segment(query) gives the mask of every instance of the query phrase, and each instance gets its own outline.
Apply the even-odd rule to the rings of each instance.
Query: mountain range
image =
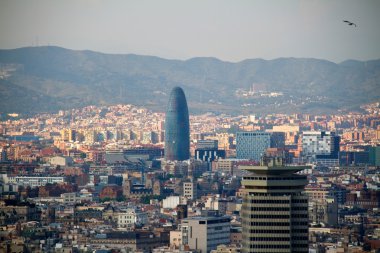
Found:
[[[133,104],[164,112],[172,86],[180,86],[184,89],[191,113],[209,112],[235,114],[249,113],[253,114],[270,113],[327,113],[359,110],[360,105],[380,101],[380,60],[363,61],[349,60],[338,64],[324,60],[305,58],[280,58],[272,60],[250,59],[234,63],[206,57],[194,58],[187,60],[172,60],[151,56],[112,54],[107,54],[90,51],[79,51],[50,46],[0,50],[0,113],[9,113],[14,112],[24,114],[56,111],[62,109],[69,109],[90,105]]]

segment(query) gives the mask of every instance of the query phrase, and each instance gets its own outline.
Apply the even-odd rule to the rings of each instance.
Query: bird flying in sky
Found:
[[[347,23],[347,24],[351,26],[354,25],[356,28],[357,26],[355,23],[345,20],[342,21]]]

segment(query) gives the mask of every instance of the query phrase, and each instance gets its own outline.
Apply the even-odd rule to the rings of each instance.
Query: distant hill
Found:
[[[315,59],[283,58],[272,60],[250,59],[235,63],[221,61],[215,58],[195,58],[184,61],[178,60],[169,60],[151,56],[106,54],[89,51],[77,51],[56,47],[32,47],[9,50],[0,50],[0,112],[36,113],[66,109],[89,105],[105,105],[121,103],[135,104],[161,111],[165,110],[168,96],[172,87],[179,86],[184,88],[190,108],[190,112],[249,113],[293,112],[326,113],[358,109],[360,105],[380,100],[380,60],[362,62],[351,60],[336,64],[328,61]]]

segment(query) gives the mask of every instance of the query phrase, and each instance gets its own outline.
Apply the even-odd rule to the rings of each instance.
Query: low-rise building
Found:
[[[14,177],[8,177],[8,182],[12,184],[25,185],[23,186],[28,185],[32,187],[40,186],[44,186],[47,184],[51,184],[58,183],[56,184],[63,183],[64,183],[64,177],[59,177],[61,176],[56,177],[42,176],[16,176]]]
[[[230,244],[230,219],[228,216],[212,217],[205,217],[197,216],[195,217],[187,218],[181,220],[182,244],[187,245],[192,249],[200,250],[203,253],[203,252],[207,253],[214,249],[221,244]]]
[[[118,213],[117,220],[118,228],[123,228],[129,230],[133,230],[137,224],[139,226],[146,224],[148,221],[148,215],[146,212],[142,212],[138,210],[130,208],[131,209],[126,209],[125,211],[121,212]]]

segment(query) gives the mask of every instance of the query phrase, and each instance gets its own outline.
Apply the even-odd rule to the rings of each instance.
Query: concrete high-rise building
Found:
[[[243,177],[242,184],[244,187],[244,194],[242,210],[243,247],[242,249],[244,253],[253,252],[308,252],[308,197],[304,192],[304,187],[308,183],[307,176],[294,173],[310,167],[307,166],[284,166],[282,158],[268,158],[264,157],[261,161],[261,166],[240,166],[240,168],[251,173]]]
[[[62,129],[61,132],[61,137],[63,141],[67,141],[74,142],[76,139],[76,130],[72,129]]]
[[[189,116],[187,104],[185,95],[183,91],[180,87],[175,87],[171,92],[168,104],[166,113],[165,126],[165,159],[173,161],[176,160],[180,161],[189,159],[190,153],[190,144],[189,121]]]
[[[197,183],[192,181],[183,182],[183,196],[189,199],[193,199],[192,200],[197,198]]]

